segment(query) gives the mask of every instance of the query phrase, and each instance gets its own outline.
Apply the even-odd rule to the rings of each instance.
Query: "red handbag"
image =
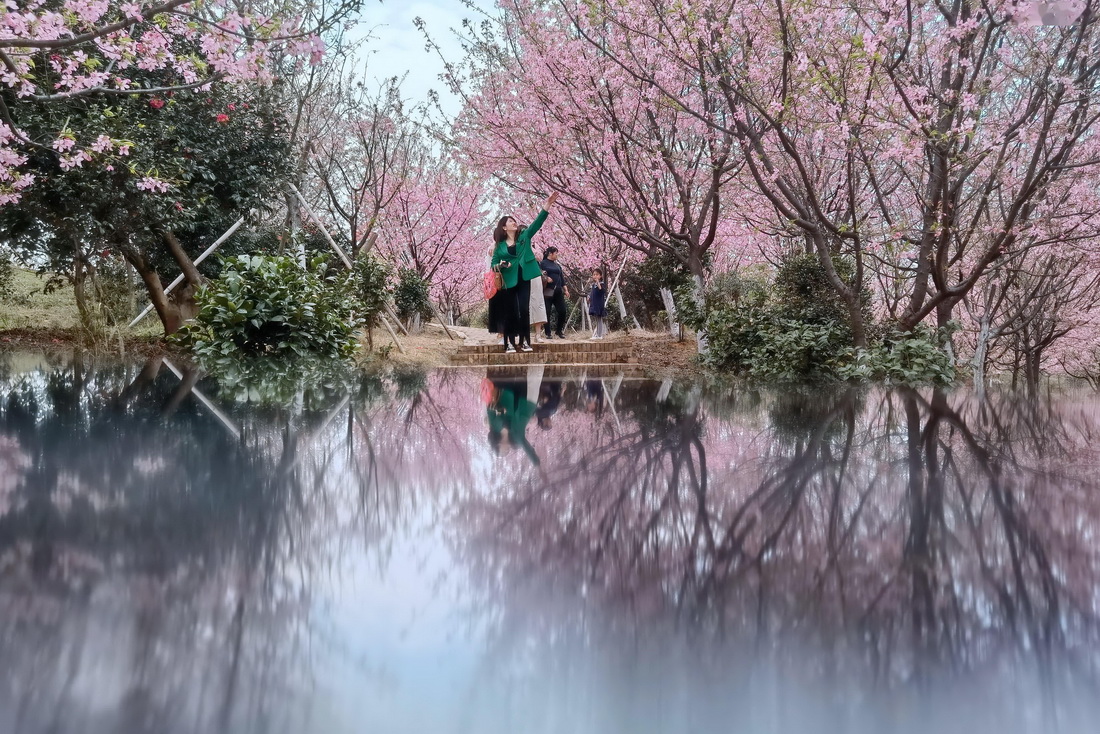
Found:
[[[490,407],[496,402],[497,396],[497,392],[496,387],[490,378],[483,378],[481,385],[481,399],[484,405]]]
[[[483,290],[486,299],[490,299],[496,295],[503,287],[502,277],[500,273],[496,271],[490,271],[484,274],[483,285]]]

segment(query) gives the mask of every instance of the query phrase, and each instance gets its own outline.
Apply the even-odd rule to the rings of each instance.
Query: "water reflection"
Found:
[[[0,368],[0,657],[0,730],[37,732],[314,731],[804,731],[1092,731],[1097,714],[1098,590],[1098,401],[1084,392],[1039,399],[921,390],[752,391],[559,371],[398,373],[326,382],[330,389],[269,391],[237,381],[227,386],[169,362],[116,366],[10,357]]]

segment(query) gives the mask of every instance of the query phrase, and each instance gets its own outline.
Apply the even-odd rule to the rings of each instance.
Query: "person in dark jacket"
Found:
[[[548,380],[541,383],[538,395],[536,415],[537,425],[544,430],[550,429],[552,425],[551,419],[560,406],[562,398],[562,382],[558,380]]]
[[[564,330],[567,317],[567,301],[570,292],[565,284],[564,272],[558,261],[558,248],[549,246],[544,252],[544,257],[540,265],[543,273],[552,281],[546,285],[544,292],[547,316],[544,333],[547,339],[551,339],[551,311],[556,312],[556,327],[553,334],[560,339],[565,339]]]
[[[598,268],[592,270],[592,277],[589,283],[588,306],[588,312],[594,322],[594,328],[591,339],[602,339],[607,335],[608,331],[606,323],[606,291],[601,272]]]

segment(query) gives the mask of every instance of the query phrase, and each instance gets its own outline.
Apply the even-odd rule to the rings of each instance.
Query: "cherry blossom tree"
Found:
[[[954,307],[1005,253],[1035,244],[1094,217],[1098,203],[1088,183],[1098,163],[1095,137],[1088,133],[1095,119],[1098,69],[1091,59],[1096,19],[1088,7],[1073,27],[1039,29],[1013,22],[1018,9],[1008,3],[900,3],[889,0],[830,8],[723,0],[676,3],[654,0],[625,4],[595,4],[564,0],[554,3],[573,31],[626,73],[719,133],[733,135],[745,160],[746,184],[767,201],[779,226],[806,239],[851,312],[855,344],[867,339],[858,312],[867,252],[885,252],[876,262],[905,283],[898,325],[910,329],[933,313],[941,327],[951,319]],[[830,262],[836,252],[855,260],[856,281],[844,284]],[[1076,188],[1067,208],[1052,208],[1066,184]],[[721,101],[716,106],[696,90],[715,90]],[[912,267],[896,267],[901,253],[909,253]]]
[[[561,190],[563,208],[574,217],[574,229],[593,233],[577,244],[602,246],[608,237],[642,253],[667,252],[701,281],[707,255],[715,246],[741,161],[733,134],[708,126],[647,81],[625,73],[601,45],[615,40],[602,35],[591,44],[578,35],[556,5],[507,0],[481,30],[468,26],[468,56],[463,67],[451,67],[450,82],[466,103],[455,125],[455,137],[464,162],[487,177],[492,176],[520,195],[533,197],[548,190]],[[651,55],[646,69],[675,88],[691,88],[692,101],[703,107],[721,102],[713,91],[696,87],[689,75]],[[587,260],[600,260],[594,252]]]
[[[424,156],[425,140],[419,125],[419,112],[401,96],[400,78],[388,78],[374,90],[360,81],[361,71],[355,70],[329,93],[316,101],[316,106],[326,106],[332,122],[309,148],[309,190],[311,196],[355,254],[363,249],[372,236],[377,237],[381,214],[415,177],[416,167]]]
[[[380,213],[379,252],[392,262],[412,269],[431,285],[432,297],[444,312],[455,318],[470,306],[483,301],[479,280],[486,267],[486,253],[491,240],[490,222],[483,208],[483,188],[478,181],[456,167],[452,161],[444,160],[425,160],[417,169],[417,176],[398,189],[390,204]]]

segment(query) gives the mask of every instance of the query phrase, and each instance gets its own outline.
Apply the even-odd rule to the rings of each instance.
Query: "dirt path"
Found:
[[[375,329],[372,334],[375,351],[367,354],[364,339],[364,361],[376,363],[381,361],[420,366],[425,368],[448,365],[452,356],[461,345],[496,345],[499,338],[482,328],[466,327],[448,327],[457,339],[449,339],[438,324],[424,328],[420,333],[411,335],[397,334],[405,353],[399,352],[385,329]],[[631,343],[640,357],[639,361],[657,375],[696,373],[700,368],[694,363],[695,347],[693,340],[677,341],[667,334],[633,330],[629,333],[613,332],[606,341]],[[587,341],[578,335],[569,337],[568,341]]]

